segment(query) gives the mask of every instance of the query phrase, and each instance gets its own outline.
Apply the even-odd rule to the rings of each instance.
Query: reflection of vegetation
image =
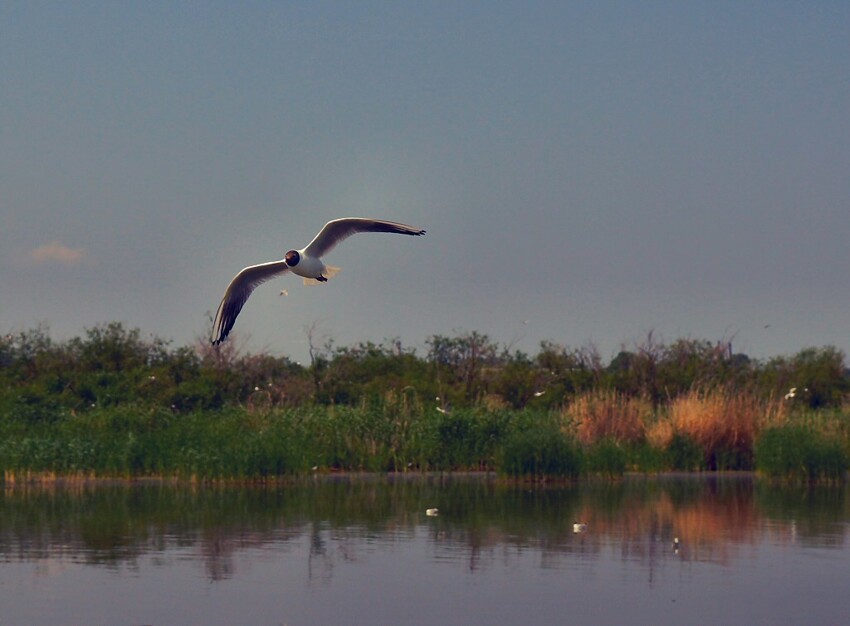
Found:
[[[772,485],[758,484],[755,491],[755,504],[763,514],[777,522],[772,530],[786,540],[798,540],[806,545],[833,546],[844,546],[844,529],[848,515],[848,501],[846,489],[824,485],[777,488]]]
[[[340,469],[377,471],[495,469],[512,476],[573,475],[585,472],[616,476],[628,471],[762,469],[766,474],[816,478],[843,477],[850,449],[847,404],[850,377],[841,351],[828,347],[759,362],[732,351],[730,342],[679,340],[667,346],[649,335],[643,343],[621,351],[606,365],[592,347],[573,349],[544,341],[536,357],[508,350],[478,332],[427,338],[428,354],[421,358],[398,341],[341,348],[312,346],[310,367],[267,354],[243,356],[231,341],[215,349],[200,341],[195,347],[170,348],[167,341],[112,323],[87,330],[85,336],[57,344],[42,327],[0,338],[0,466],[9,477],[38,472],[66,475],[130,476],[175,475],[209,478],[256,478]],[[804,454],[790,445],[797,436]]]
[[[0,490],[0,555],[6,559],[38,559],[61,553],[67,557],[110,566],[136,563],[143,555],[164,553],[172,549],[195,550],[213,579],[233,575],[232,557],[240,551],[293,541],[306,541],[312,554],[327,554],[327,544],[345,541],[353,548],[381,537],[414,536],[423,528],[435,550],[464,551],[474,567],[482,552],[503,546],[536,547],[551,557],[574,554],[597,555],[605,545],[620,545],[624,558],[645,560],[654,564],[673,557],[691,560],[728,561],[739,545],[757,545],[766,534],[775,542],[842,547],[848,507],[845,487],[797,488],[757,484],[749,478],[678,478],[588,482],[581,484],[534,486],[501,483],[489,479],[430,475],[416,478],[333,477],[265,487],[195,487],[186,484],[144,483],[29,487]],[[439,507],[441,516],[432,520],[423,515],[427,507]],[[574,535],[573,522],[587,523],[587,534]],[[677,556],[670,548],[673,537],[681,539],[681,552]]]

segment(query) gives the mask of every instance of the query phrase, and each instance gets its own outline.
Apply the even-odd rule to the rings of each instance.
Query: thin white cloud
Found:
[[[30,260],[38,264],[51,263],[57,263],[63,265],[74,265],[79,263],[86,258],[86,252],[84,248],[71,248],[57,241],[39,246],[29,251],[28,256]]]

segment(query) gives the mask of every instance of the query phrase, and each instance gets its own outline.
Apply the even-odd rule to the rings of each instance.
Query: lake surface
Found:
[[[622,623],[845,624],[850,614],[850,568],[848,491],[846,487],[775,487],[746,476],[630,478],[617,482],[588,482],[559,486],[507,485],[486,477],[334,477],[266,487],[199,486],[158,483],[10,486],[0,491],[0,624],[501,624]],[[573,532],[575,522],[586,524],[585,532]],[[425,510],[437,507],[440,515],[427,517]]]

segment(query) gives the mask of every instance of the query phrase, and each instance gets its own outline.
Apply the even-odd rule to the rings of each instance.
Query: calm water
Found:
[[[641,623],[845,624],[850,612],[849,508],[847,488],[776,488],[745,477],[630,478],[618,483],[591,483],[556,487],[510,486],[470,477],[398,479],[358,477],[263,488],[199,487],[156,484],[17,487],[0,491],[0,624],[476,624]],[[587,523],[586,532],[574,533],[573,522]],[[425,516],[429,507],[439,507],[438,517]]]

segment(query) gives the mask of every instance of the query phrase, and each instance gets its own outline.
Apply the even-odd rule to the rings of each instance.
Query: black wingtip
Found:
[[[210,340],[212,345],[217,346],[224,342],[228,336],[230,330],[219,330],[214,337]]]

